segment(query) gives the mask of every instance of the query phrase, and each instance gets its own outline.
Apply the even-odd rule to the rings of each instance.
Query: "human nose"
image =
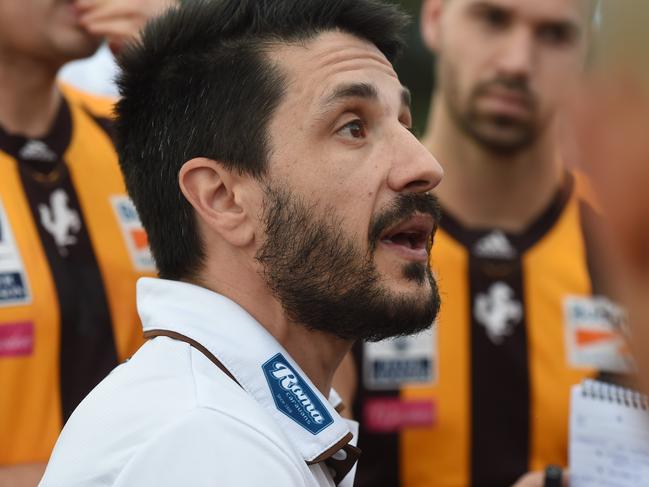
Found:
[[[528,78],[532,69],[534,55],[533,34],[526,29],[521,27],[511,31],[509,35],[505,38],[498,58],[497,67],[501,75],[505,75],[509,78]]]
[[[425,146],[418,141],[414,135],[404,129],[404,133],[398,137],[399,143],[395,147],[393,164],[388,179],[388,186],[394,191],[400,193],[406,192],[421,193],[429,191],[436,187],[441,182],[443,175],[443,169],[436,159]]]

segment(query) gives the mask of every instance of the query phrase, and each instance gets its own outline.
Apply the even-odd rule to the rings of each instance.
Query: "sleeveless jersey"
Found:
[[[46,461],[64,422],[84,396],[115,366],[133,353],[143,341],[135,304],[135,282],[140,275],[155,272],[145,233],[133,205],[126,194],[110,134],[111,103],[61,86],[64,98],[50,133],[40,139],[29,139],[0,130],[0,465]]]
[[[450,215],[443,215],[430,259],[439,284],[442,301],[441,314],[429,333],[377,343],[358,344],[355,349],[361,385],[353,412],[361,425],[359,446],[364,453],[358,465],[357,486],[457,487],[464,486],[506,487],[511,485],[525,472],[544,469],[548,464],[566,465],[570,386],[604,371],[615,377],[630,371],[631,361],[622,330],[623,313],[606,295],[600,281],[592,233],[599,219],[581,178],[567,172],[563,184],[548,209],[524,232],[514,235],[495,229],[466,229]]]

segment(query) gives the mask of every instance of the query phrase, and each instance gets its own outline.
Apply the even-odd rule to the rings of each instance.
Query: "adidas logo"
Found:
[[[499,231],[494,231],[477,241],[473,248],[473,255],[484,258],[508,259],[512,259],[517,256],[517,252],[511,244],[503,232]]]
[[[19,153],[19,157],[24,160],[31,160],[49,162],[53,162],[57,160],[57,156],[44,142],[37,140],[29,140],[22,148]]]

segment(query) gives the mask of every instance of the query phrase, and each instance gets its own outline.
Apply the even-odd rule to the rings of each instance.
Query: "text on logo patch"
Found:
[[[0,273],[0,302],[23,301],[27,296],[27,290],[20,273],[16,272],[3,273]]]
[[[273,399],[279,411],[313,434],[317,434],[333,423],[333,419],[321,401],[306,382],[289,363],[282,354],[278,353],[262,365],[264,373],[272,394]]]

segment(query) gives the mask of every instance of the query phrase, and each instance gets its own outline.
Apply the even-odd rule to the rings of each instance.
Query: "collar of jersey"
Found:
[[[270,333],[240,306],[226,297],[201,287],[181,282],[150,278],[141,278],[137,284],[137,304],[144,331],[163,329],[179,333],[200,343],[223,364],[247,393],[266,409],[309,464],[326,459],[349,441],[351,433],[346,421],[334,409],[340,399],[332,389],[331,403],[319,392],[299,366]],[[277,409],[261,365],[280,352],[290,363],[318,397],[333,419],[333,423],[316,435],[300,426]]]

